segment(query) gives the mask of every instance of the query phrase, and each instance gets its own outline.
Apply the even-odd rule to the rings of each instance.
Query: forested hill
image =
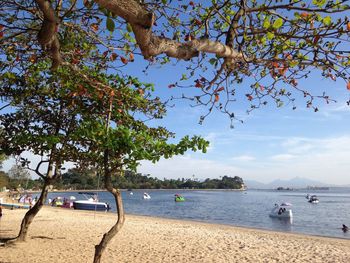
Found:
[[[199,181],[196,179],[188,179],[182,178],[176,179],[168,179],[164,178],[163,180],[146,175],[135,173],[130,171],[126,171],[124,177],[117,177],[113,179],[113,184],[117,187],[123,189],[240,189],[244,187],[243,179],[237,176],[234,177],[224,176],[219,179],[207,179],[203,181]],[[62,179],[55,187],[59,189],[90,189],[103,188],[104,183],[102,175],[100,178],[92,173],[81,173],[75,169],[71,169],[67,173],[63,174]]]
[[[244,189],[244,183],[241,177],[235,176],[236,177],[223,176],[218,179],[208,179],[201,181],[193,178],[191,179],[182,178],[176,179],[168,179],[164,178],[163,180],[146,175],[129,171],[126,171],[124,175],[125,176],[113,178],[113,185],[118,188],[123,189]],[[76,169],[70,169],[54,184],[54,188],[60,190],[102,189],[104,189],[104,185],[103,176],[96,175],[96,172],[88,170],[83,172]],[[39,190],[42,184],[42,179],[31,180],[29,175],[18,176],[14,176],[13,173],[8,174],[4,172],[0,172],[0,192],[4,187],[10,189]]]

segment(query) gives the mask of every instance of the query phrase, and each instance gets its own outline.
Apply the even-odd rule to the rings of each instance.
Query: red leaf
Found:
[[[110,60],[113,61],[119,56],[115,53],[112,53],[110,56]]]
[[[198,82],[196,82],[195,87],[200,88],[202,88],[202,84]]]
[[[347,25],[347,30],[350,31],[350,22],[348,22]]]
[[[220,92],[224,90],[224,87],[221,87],[217,89],[216,92]]]
[[[120,57],[123,64],[127,64],[128,62],[128,60],[124,57]]]
[[[34,54],[30,56],[29,60],[31,63],[35,63],[37,59],[36,55]]]
[[[185,41],[191,41],[192,39],[192,38],[191,34],[187,34],[185,37]]]
[[[134,61],[134,54],[132,53],[130,53],[129,56],[130,61]]]
[[[168,85],[168,88],[174,88],[175,86],[175,84],[172,84]]]
[[[276,62],[272,62],[272,66],[275,68],[279,68],[279,64]]]
[[[350,92],[350,80],[347,84],[347,88]]]
[[[217,94],[215,94],[215,102],[219,101],[219,95]]]
[[[320,36],[318,35],[316,35],[313,41],[313,43],[315,46],[318,42],[320,38]]]
[[[95,32],[97,32],[99,28],[99,25],[96,23],[94,23],[90,25],[91,29]]]
[[[310,15],[306,12],[302,12],[301,15],[302,18],[306,18]]]

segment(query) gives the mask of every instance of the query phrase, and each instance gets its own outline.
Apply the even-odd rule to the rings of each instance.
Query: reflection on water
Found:
[[[350,225],[350,191],[342,189],[341,190],[315,191],[309,194],[315,194],[320,198],[320,203],[316,204],[308,203],[305,197],[308,192],[296,191],[289,193],[279,191],[257,190],[250,190],[246,192],[226,191],[210,191],[152,190],[146,191],[151,195],[151,199],[147,200],[143,199],[144,190],[134,190],[132,195],[126,191],[122,193],[126,213],[171,218],[201,221],[222,224],[260,228],[281,231],[303,233],[317,235],[338,237],[350,239],[350,234],[341,232],[342,224]],[[289,220],[269,217],[269,214],[275,203],[287,202],[292,203],[293,219]],[[107,192],[100,192],[99,197],[100,201],[111,203],[112,211],[116,211],[113,195]],[[68,197],[74,194],[78,199],[81,198],[77,193],[56,193],[49,193],[49,198],[54,198],[55,196]],[[186,202],[174,202],[174,193],[179,193],[186,198]]]

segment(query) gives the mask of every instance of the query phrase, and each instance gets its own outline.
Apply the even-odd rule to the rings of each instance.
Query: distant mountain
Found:
[[[266,186],[268,185],[254,180],[245,180],[244,178],[244,183],[247,187],[249,189],[267,189],[270,187]]]
[[[269,183],[262,183],[257,181],[249,180],[244,180],[245,183],[248,188],[263,189],[274,189],[278,187],[282,187],[287,188],[287,187],[292,188],[305,188],[308,186],[331,186],[321,182],[305,178],[297,177],[287,180],[277,179]]]

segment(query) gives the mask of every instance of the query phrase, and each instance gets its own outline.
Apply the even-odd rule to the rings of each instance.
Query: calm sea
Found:
[[[350,188],[331,188],[330,190],[316,191],[287,191],[265,190],[249,190],[244,192],[236,191],[208,191],[188,190],[184,191],[178,190],[146,190],[152,197],[149,201],[142,198],[144,190],[137,190],[133,191],[133,195],[126,191],[122,193],[126,213],[140,215],[153,216],[167,218],[191,220],[213,223],[258,228],[286,232],[291,232],[350,239],[350,233],[343,233],[341,230],[342,223],[350,226]],[[293,220],[283,220],[269,217],[269,214],[275,203],[287,202],[292,203],[293,216]],[[114,200],[112,195],[107,192],[99,192],[98,197],[100,201],[111,203],[112,212],[116,211]],[[64,197],[75,196],[78,200],[84,197],[74,192],[56,192],[48,194],[50,199],[58,196]],[[306,194],[316,194],[320,201],[318,204],[311,204],[307,202]],[[180,203],[174,202],[174,193],[182,194],[187,200]]]

